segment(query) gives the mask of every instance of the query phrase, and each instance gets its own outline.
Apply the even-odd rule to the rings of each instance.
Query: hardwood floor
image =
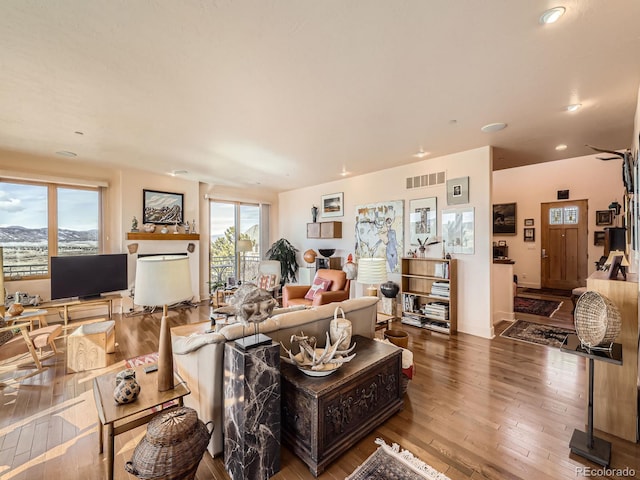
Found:
[[[460,333],[450,338],[413,327],[396,324],[410,333],[409,347],[414,353],[416,373],[408,388],[404,409],[366,437],[336,461],[318,479],[344,479],[376,449],[375,439],[380,436],[388,443],[397,443],[452,479],[573,479],[587,476],[577,469],[590,468],[600,470],[598,466],[570,453],[568,445],[574,428],[584,430],[587,405],[585,385],[587,381],[584,359],[549,348],[498,337],[489,340]],[[0,411],[0,479],[32,480],[56,478],[89,480],[105,478],[104,457],[98,454],[97,421],[92,393],[92,378],[111,369],[122,369],[124,359],[156,351],[160,314],[124,318],[116,315],[117,347],[109,368],[66,375],[63,354],[59,355],[48,371],[24,381],[21,385],[0,390],[2,405]],[[612,469],[630,467],[640,479],[640,446],[605,434],[598,435],[612,442]],[[123,466],[144,434],[145,426],[116,437],[115,479],[136,478],[126,473]],[[282,470],[273,479],[313,479],[305,465],[287,449],[282,448]],[[205,454],[197,473],[196,479],[228,479],[222,460]],[[171,326],[206,320],[208,306],[170,312]],[[571,314],[570,299],[551,320],[566,323]],[[592,475],[593,478],[623,478],[615,475]],[[506,327],[507,323],[498,325],[496,334]],[[63,338],[59,344],[63,351],[65,346]]]

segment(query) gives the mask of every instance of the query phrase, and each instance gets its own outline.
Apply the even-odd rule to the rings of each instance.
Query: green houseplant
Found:
[[[272,244],[272,245],[266,253],[267,259],[280,261],[281,267],[281,284],[284,284],[288,281],[295,281],[298,268],[297,256],[296,255],[298,251],[288,240],[281,238]]]

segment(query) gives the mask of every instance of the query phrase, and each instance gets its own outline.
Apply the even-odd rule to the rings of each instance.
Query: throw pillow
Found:
[[[304,298],[309,300],[313,300],[316,294],[328,291],[332,283],[332,280],[323,279],[319,277],[315,277],[313,283]]]
[[[276,276],[275,274],[271,274],[265,275],[264,274],[259,277],[258,282],[258,286],[260,289],[269,290],[273,289],[275,285]]]

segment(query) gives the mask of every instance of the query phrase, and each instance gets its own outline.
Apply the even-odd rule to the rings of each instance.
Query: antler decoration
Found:
[[[348,350],[338,350],[338,346],[346,337],[344,331],[337,340],[332,345],[328,331],[326,335],[326,343],[324,349],[316,348],[316,341],[315,337],[310,337],[301,332],[301,335],[292,335],[290,339],[291,344],[298,343],[300,350],[300,354],[293,354],[291,350],[283,347],[289,357],[281,356],[282,360],[303,369],[320,371],[338,367],[344,363],[348,362],[354,358],[356,354],[349,355],[354,349],[356,345],[355,342]]]
[[[634,189],[634,181],[632,173],[632,168],[636,165],[632,165],[632,162],[635,162],[629,149],[628,149],[623,152],[618,152],[613,150],[603,149],[586,144],[586,146],[598,152],[611,154],[615,157],[602,158],[597,156],[598,159],[606,161],[610,160],[623,159],[622,168],[622,179],[627,194],[633,193]]]

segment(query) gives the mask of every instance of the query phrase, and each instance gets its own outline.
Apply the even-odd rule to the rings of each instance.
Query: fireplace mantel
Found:
[[[200,236],[199,234],[169,233],[164,234],[162,233],[131,232],[130,232],[127,232],[127,240],[199,240]]]

